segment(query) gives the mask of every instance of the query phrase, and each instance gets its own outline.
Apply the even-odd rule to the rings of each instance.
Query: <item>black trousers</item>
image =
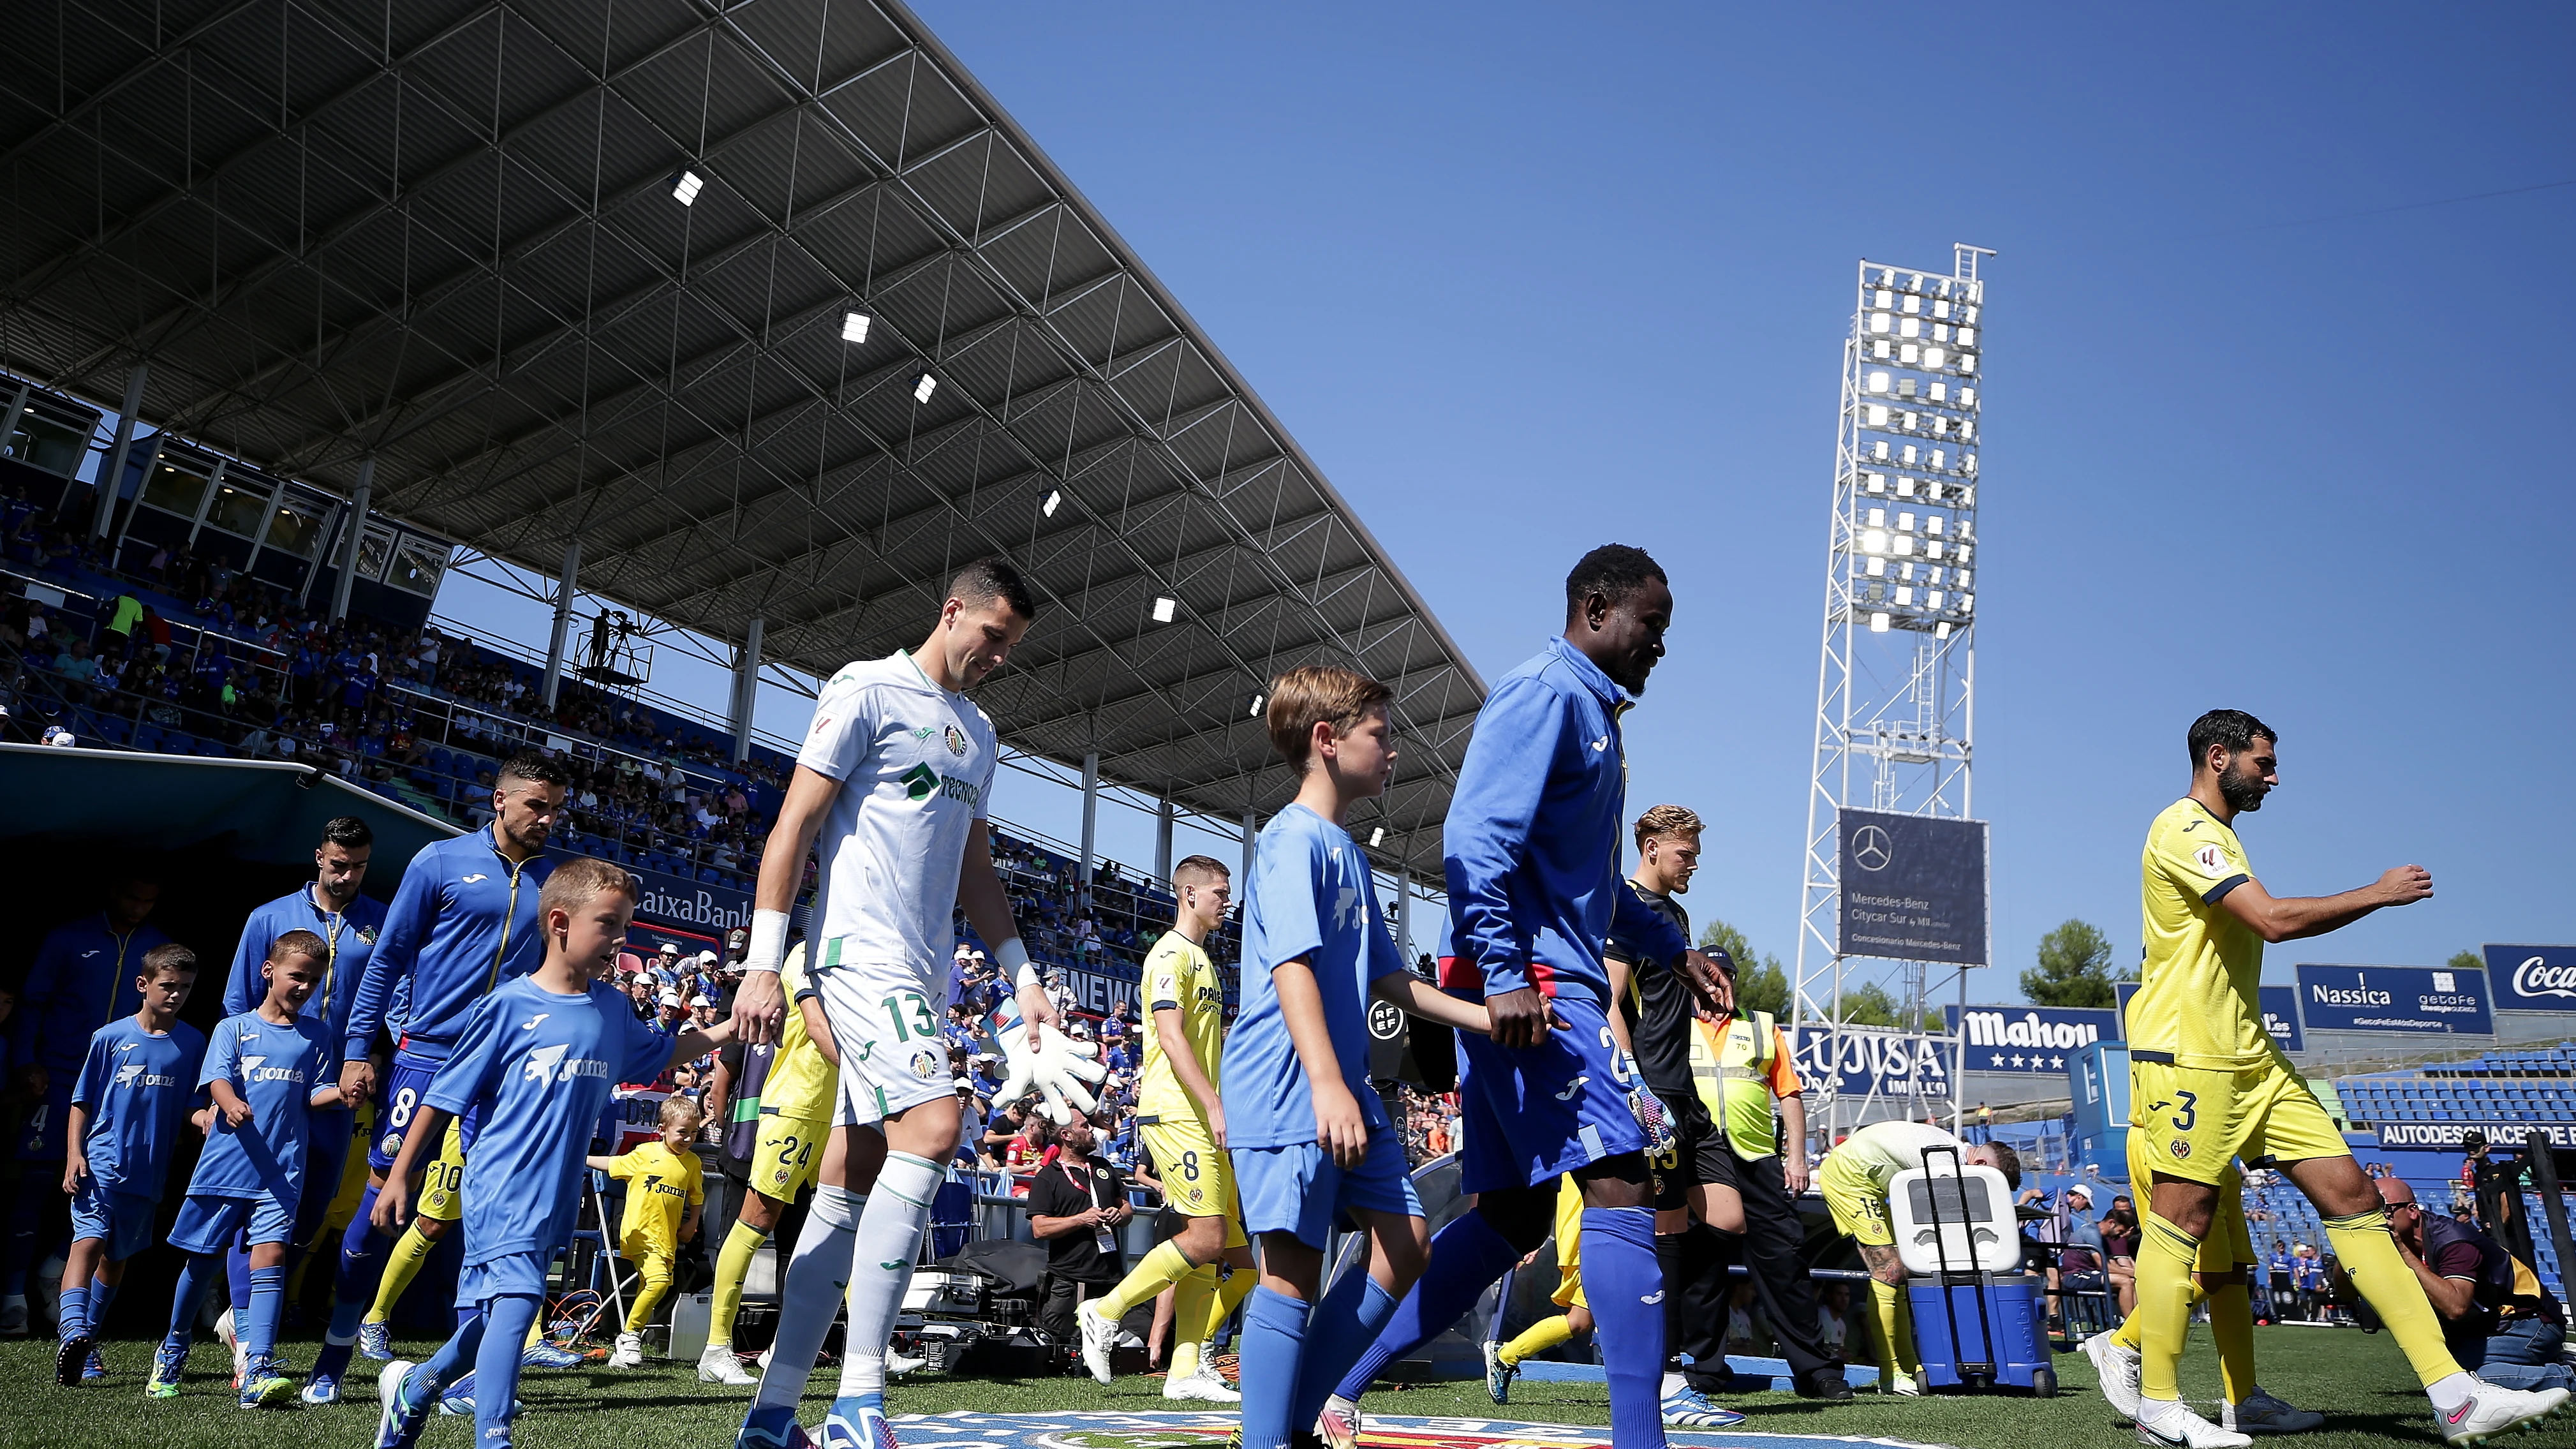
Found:
[[[1816,1294],[1801,1253],[1804,1233],[1785,1187],[1781,1159],[1774,1155],[1750,1161],[1736,1159],[1734,1173],[1746,1220],[1740,1250],[1759,1303],[1793,1375],[1803,1381],[1825,1371],[1839,1376],[1841,1369],[1829,1356],[1819,1319]],[[1719,1286],[1714,1312],[1706,1315],[1707,1333],[1689,1334],[1695,1341],[1722,1335],[1726,1321],[1725,1286]],[[1722,1355],[1701,1359],[1722,1371]],[[1693,1373],[1693,1380],[1705,1383],[1718,1375]],[[1688,1306],[1695,1314],[1703,1311],[1695,1301]],[[1700,1359],[1695,1347],[1683,1345]]]
[[[1081,1302],[1104,1296],[1116,1286],[1117,1281],[1089,1282],[1066,1278],[1050,1271],[1042,1279],[1040,1300],[1035,1325],[1060,1345],[1078,1346],[1080,1342],[1074,1311]]]

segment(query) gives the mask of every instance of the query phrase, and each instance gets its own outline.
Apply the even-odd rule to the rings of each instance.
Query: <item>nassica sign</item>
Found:
[[[2118,1013],[2112,1009],[2040,1008],[2021,1006],[1968,1006],[1964,1012],[1964,1068],[1971,1072],[2062,1074],[2080,1049],[2099,1040],[2118,1040]],[[1944,1009],[1954,1036],[1962,1033],[1962,1010],[1954,1005]]]
[[[1977,966],[1988,965],[1986,822],[1846,808],[1840,811],[1840,950],[1844,955]]]
[[[2307,1030],[2413,1034],[2492,1035],[2493,1024],[2485,970],[2367,967],[2300,964],[2296,969],[2300,1012]]]
[[[2488,944],[2483,949],[2489,977],[2493,983],[2496,1009],[2531,1011],[2576,1011],[2576,946],[2504,945]]]
[[[1838,1095],[1855,1099],[1876,1092],[1880,1097],[1919,1095],[1946,1098],[1950,1092],[1951,1048],[1946,1041],[1891,1029],[1859,1027],[1807,1027],[1798,1034],[1794,1061],[1802,1082],[1815,1086],[1830,1081]]]
[[[2258,1006],[2266,1028],[2276,1044],[2286,1053],[2296,1053],[2305,1050],[2298,1009],[2298,990],[2293,986],[2267,986],[2258,987]],[[2123,1037],[2127,1035],[2125,1017],[2131,1000],[2141,987],[2137,982],[2116,983],[2117,1007],[2123,1019]]]

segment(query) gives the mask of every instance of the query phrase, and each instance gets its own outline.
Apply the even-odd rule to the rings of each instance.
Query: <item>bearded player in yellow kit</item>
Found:
[[[2189,1321],[2192,1284],[2232,1158],[2271,1159],[2315,1204],[2334,1252],[2411,1362],[2449,1442],[2471,1445],[2546,1417],[2568,1403],[2567,1391],[2525,1392],[2485,1383],[2456,1364],[2418,1279],[2397,1254],[2381,1199],[2314,1095],[2268,1033],[2257,1002],[2264,944],[2330,933],[2381,908],[2411,904],[2433,894],[2430,874],[2415,864],[2392,868],[2370,885],[2324,898],[2274,898],[2256,880],[2232,825],[2277,786],[2277,733],[2242,710],[2212,710],[2193,723],[2187,739],[2194,771],[2190,792],[2155,818],[2142,857],[2143,980],[2129,1007],[2133,1139],[2140,1134],[2153,1185],[2140,1183],[2145,1210],[2136,1273],[2140,1358],[2137,1436],[2142,1443],[2201,1449],[2244,1449],[2252,1439],[2207,1422],[2180,1401],[2175,1374]]]
[[[1230,905],[1230,874],[1220,862],[1194,854],[1173,869],[1176,921],[1149,952],[1142,971],[1150,1019],[1137,1104],[1139,1131],[1171,1207],[1189,1222],[1179,1234],[1154,1248],[1110,1293],[1077,1306],[1084,1362],[1099,1383],[1111,1382],[1109,1352],[1119,1318],[1175,1285],[1174,1347],[1163,1390],[1166,1399],[1234,1402],[1241,1398],[1216,1368],[1207,1344],[1257,1281],[1227,1154],[1224,1111],[1214,1087],[1225,1034],[1222,984],[1203,946]],[[1220,1282],[1220,1259],[1231,1272]]]

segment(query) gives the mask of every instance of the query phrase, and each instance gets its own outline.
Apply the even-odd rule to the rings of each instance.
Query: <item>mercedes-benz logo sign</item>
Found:
[[[1380,1041],[1394,1040],[1403,1033],[1403,1011],[1390,1002],[1376,1001],[1371,1003],[1367,1020],[1371,1036]]]
[[[1864,825],[1853,834],[1850,850],[1853,861],[1860,869],[1874,872],[1884,869],[1892,859],[1892,847],[1890,838],[1884,829],[1875,825]]]

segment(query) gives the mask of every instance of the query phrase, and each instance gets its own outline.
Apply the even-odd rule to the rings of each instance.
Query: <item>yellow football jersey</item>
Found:
[[[806,1031],[801,1004],[816,993],[805,972],[805,945],[801,941],[791,949],[780,969],[781,986],[788,999],[772,1069],[761,1089],[761,1110],[800,1120],[828,1120],[834,1112],[838,1069],[824,1057]]]
[[[639,1238],[666,1255],[676,1251],[680,1226],[688,1206],[704,1202],[702,1166],[695,1152],[672,1153],[659,1139],[642,1144],[612,1161],[610,1176],[629,1182],[621,1224],[621,1241],[633,1242]]]
[[[2252,877],[2236,833],[2188,796],[2163,810],[2151,825],[2142,857],[2142,985],[2126,1009],[2127,1038],[2133,1054],[2142,1050],[2169,1053],[2178,1067],[2227,1070],[2258,1066],[2280,1058],[2258,1007],[2264,941],[2220,903],[2225,894]]]
[[[1143,1031],[1144,1051],[1138,1107],[1140,1115],[1174,1120],[1204,1117],[1200,1104],[1180,1083],[1164,1053],[1153,1013],[1170,1006],[1179,1009],[1183,1036],[1211,1084],[1217,1079],[1224,1033],[1222,988],[1214,966],[1202,948],[1177,931],[1166,931],[1146,957],[1143,973],[1147,1010]]]

